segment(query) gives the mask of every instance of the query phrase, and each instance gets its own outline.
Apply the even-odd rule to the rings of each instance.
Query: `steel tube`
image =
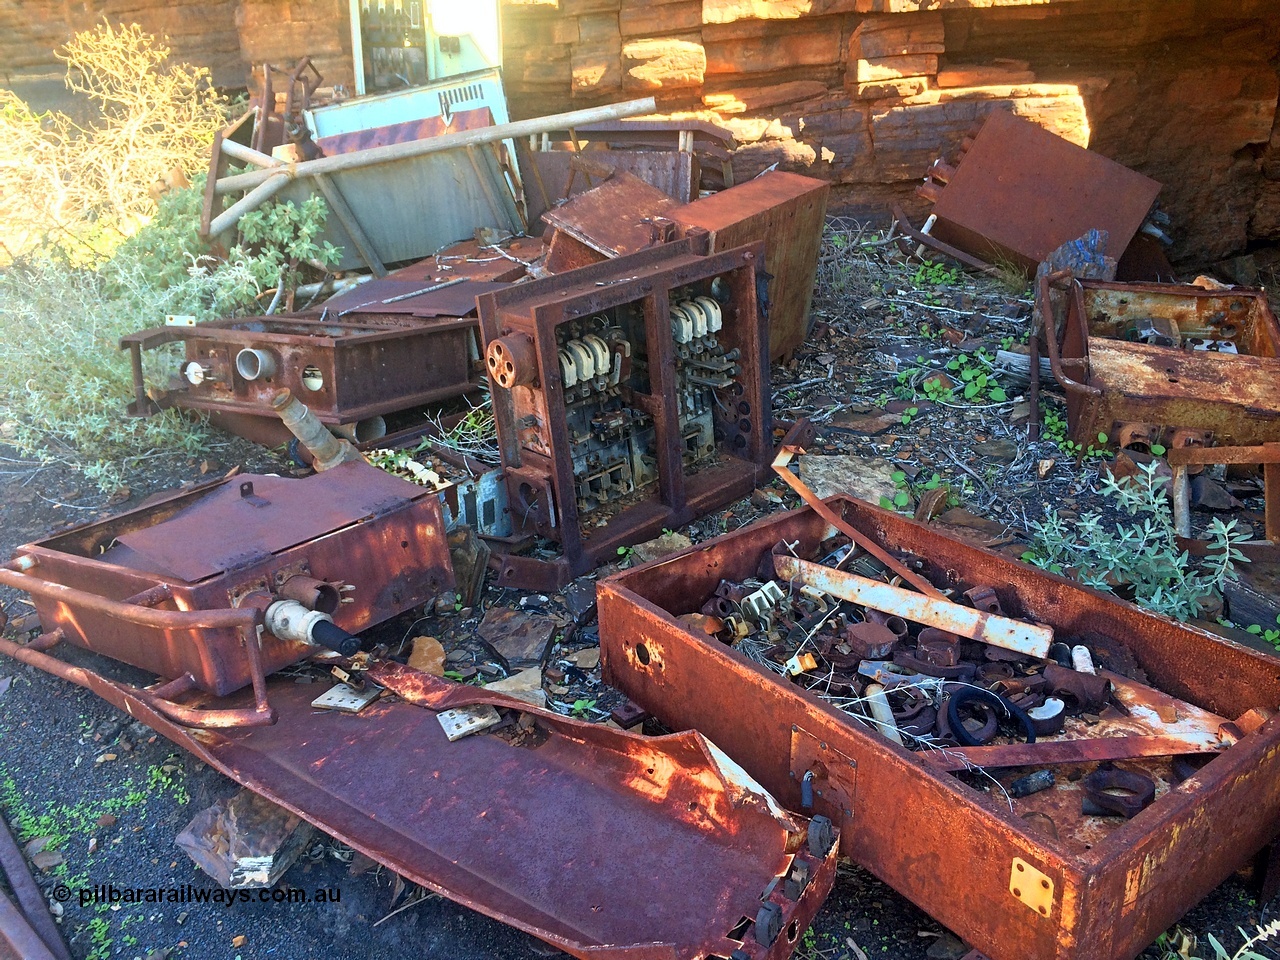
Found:
[[[216,194],[220,195],[243,189],[255,188],[284,171],[288,178],[326,174],[364,167],[395,160],[409,159],[446,151],[524,137],[544,131],[646,114],[656,111],[656,100],[651,97],[545,117],[531,119],[403,143],[385,145],[351,153],[341,154],[263,170],[251,171],[219,180],[215,187]],[[218,233],[217,224],[229,215],[230,210],[218,217],[210,229],[210,235]]]
[[[261,612],[253,608],[181,611],[159,610],[126,602],[114,600],[14,571],[10,566],[14,561],[0,566],[0,584],[63,603],[69,607],[90,610],[135,624],[167,630],[187,630],[252,627],[261,622]]]
[[[222,728],[260,726],[275,723],[276,713],[266,702],[265,679],[261,675],[261,666],[255,643],[246,646],[253,673],[252,683],[255,695],[255,707],[242,709],[203,709],[184,706],[157,696],[151,691],[110,680],[95,672],[67,664],[50,655],[0,638],[0,653],[102,695],[102,686],[106,685],[127,698],[132,698],[181,725],[200,728]]]
[[[0,893],[0,956],[12,956],[25,960],[58,960],[4,893]]]
[[[1046,658],[1054,635],[1050,628],[1009,619],[943,600],[928,597],[884,583],[785,555],[776,555],[773,560],[779,577],[809,585],[839,598],[947,631],[967,638],[1040,658]]]
[[[31,929],[40,939],[47,948],[49,953],[61,960],[71,960],[70,954],[48,909],[44,896],[32,876],[22,853],[2,817],[0,817],[0,865],[17,902],[18,907]],[[0,927],[7,931],[8,925],[0,919]]]

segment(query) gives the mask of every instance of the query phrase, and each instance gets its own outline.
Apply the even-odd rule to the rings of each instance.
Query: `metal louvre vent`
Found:
[[[447,116],[460,104],[483,100],[483,90],[480,83],[471,83],[461,86],[449,88],[439,92],[440,107],[441,113]]]

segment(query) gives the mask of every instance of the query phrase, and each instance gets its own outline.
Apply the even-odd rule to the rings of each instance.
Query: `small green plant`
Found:
[[[1055,509],[1047,511],[1045,520],[1029,524],[1036,544],[1022,556],[1025,561],[1056,573],[1068,575],[1090,587],[1122,593],[1150,610],[1184,621],[1201,615],[1228,580],[1235,578],[1235,563],[1248,561],[1236,546],[1248,537],[1236,531],[1236,522],[1214,518],[1208,529],[1209,552],[1199,564],[1193,563],[1188,553],[1178,548],[1171,506],[1165,494],[1165,480],[1157,476],[1158,463],[1140,466],[1138,475],[1117,480],[1111,476],[1103,480],[1100,490],[1117,508],[1135,518],[1134,522],[1109,525],[1097,511],[1081,514],[1072,524]]]
[[[908,511],[913,499],[918,499],[928,492],[947,485],[939,473],[935,472],[922,482],[914,483],[907,478],[905,471],[897,470],[890,473],[896,489],[893,496],[880,496],[879,505],[884,509],[903,511]],[[961,501],[960,496],[948,487],[949,492],[946,501],[947,506],[957,506]]]
[[[910,424],[914,418],[918,416],[920,411],[918,407],[913,406],[904,410],[901,416],[901,423],[905,426]]]
[[[597,701],[594,699],[589,700],[585,699],[578,699],[571,705],[571,714],[575,717],[581,719],[587,718],[589,713],[596,705]]]
[[[945,366],[961,384],[961,391],[964,399],[979,402],[986,400],[994,402],[1003,402],[1008,399],[1006,393],[996,380],[992,365],[993,358],[986,350],[980,348],[975,354],[961,353],[949,360]]]
[[[1085,446],[1069,438],[1067,418],[1055,409],[1044,407],[1041,412],[1041,435],[1042,439],[1052,442],[1065,454],[1079,460],[1101,458],[1108,455],[1107,443],[1109,439],[1106,433],[1097,434],[1096,443],[1092,442]],[[1159,456],[1165,452],[1165,448],[1157,444],[1152,446],[1152,452]]]
[[[912,277],[912,283],[918,287],[933,287],[957,284],[964,275],[958,267],[949,267],[941,262],[931,261],[922,264],[918,267]]]
[[[1280,650],[1280,616],[1276,616],[1276,627],[1264,627],[1258,624],[1251,624],[1245,628],[1246,632],[1260,637]]]

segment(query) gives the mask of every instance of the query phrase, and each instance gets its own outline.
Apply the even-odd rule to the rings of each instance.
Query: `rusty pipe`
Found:
[[[1064,370],[1059,350],[1050,297],[1050,285],[1052,280],[1062,274],[1049,274],[1040,278],[1034,311],[1040,314],[1045,346],[1050,362],[1050,366],[1055,378],[1065,390],[1099,398],[1103,393],[1100,388],[1074,380]]]
[[[259,379],[269,380],[276,373],[278,365],[274,353],[270,351],[254,348],[243,348],[237,353],[234,363],[236,371],[240,377],[247,381],[255,381]]]
[[[329,582],[304,575],[295,575],[284,581],[275,592],[283,599],[296,601],[309,609],[332,615],[339,609],[341,597],[338,587]]]
[[[2,817],[0,817],[0,866],[17,902],[17,906],[32,931],[43,943],[50,955],[60,960],[71,960],[70,954],[60,935],[46,904],[45,898],[32,876],[22,853]],[[0,929],[4,930],[3,938],[7,941],[10,931],[10,926],[5,919],[0,919]],[[27,957],[32,955],[20,952],[20,956]]]
[[[354,422],[335,425],[329,428],[335,435],[352,443],[359,444],[367,443],[385,437],[387,433],[387,426],[384,416],[374,416]]]
[[[286,388],[276,393],[271,402],[273,408],[284,424],[313,456],[316,470],[322,472],[349,461],[364,461],[363,457],[349,441],[334,436],[312,412]]]
[[[46,653],[0,638],[0,653],[57,677],[85,688],[101,696],[101,687],[107,687],[124,697],[135,701],[181,725],[196,728],[231,728],[270,725],[276,722],[276,711],[268,705],[260,659],[257,654],[256,629],[251,643],[245,642],[250,661],[255,700],[254,708],[208,709],[188,707],[157,696],[155,692],[111,680],[93,671],[70,665]]]
[[[153,627],[165,630],[189,630],[254,627],[262,621],[257,610],[225,608],[214,610],[159,610],[132,602],[115,600],[15,571],[14,566],[23,565],[33,570],[38,568],[38,558],[32,554],[0,565],[0,583],[27,593],[56,601],[71,607],[78,607],[142,626]],[[23,560],[36,561],[29,564],[22,564]]]
[[[56,960],[55,956],[25,918],[4,894],[0,892],[0,956],[12,956],[27,960]]]

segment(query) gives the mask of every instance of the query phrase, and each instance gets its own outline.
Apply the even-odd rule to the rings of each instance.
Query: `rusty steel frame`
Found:
[[[1266,443],[1258,446],[1244,447],[1184,447],[1167,451],[1166,458],[1173,471],[1173,509],[1176,530],[1179,536],[1189,538],[1191,534],[1189,492],[1186,479],[1189,467],[1216,464],[1261,465],[1263,473],[1265,539],[1274,545],[1280,545],[1280,443]]]
[[[481,330],[486,351],[498,339],[513,334],[530,337],[536,356],[536,383],[514,389],[530,391],[545,412],[552,455],[544,458],[522,450],[511,392],[491,381],[491,394],[513,517],[523,517],[527,531],[558,541],[563,555],[555,562],[511,554],[495,554],[499,585],[551,590],[617,556],[618,549],[682,524],[749,494],[767,475],[772,454],[767,322],[756,309],[756,275],[764,260],[762,242],[706,256],[706,236],[702,235],[478,297]],[[555,332],[557,325],[632,302],[641,305],[651,373],[651,393],[636,395],[633,402],[655,420],[658,470],[657,492],[621,510],[587,540],[580,526]],[[749,405],[750,430],[743,430],[741,450],[721,444],[722,460],[684,473],[675,390],[674,347],[670,330],[670,292],[679,286],[725,277],[731,298],[718,339],[728,349],[739,349],[741,400]]]
[[[650,738],[558,715],[512,698],[441,680],[392,662],[373,663],[366,678],[391,692],[355,716],[311,708],[315,688],[285,680],[268,682],[280,722],[270,727],[194,731],[176,723],[133,689],[86,670],[56,674],[93,692],[224,774],[411,881],[587,960],[701,960],[714,957],[786,960],[832,888],[840,845],[813,852],[806,818],[788,813],[700,734],[684,733]],[[488,705],[531,719],[529,744],[481,733],[448,742],[437,716],[441,711]],[[764,900],[782,916],[781,935],[769,943],[757,942],[752,923]],[[243,710],[244,690],[215,702],[221,710]],[[791,899],[784,881],[797,870],[809,880]],[[191,709],[207,705],[208,696],[190,694]]]
[[[15,905],[0,893],[0,949],[6,944],[17,950],[17,955],[25,960],[71,960],[70,953],[49,910],[45,897],[34,880],[22,851],[18,846],[2,816],[0,819],[0,871],[13,893]]]
[[[1014,813],[1000,797],[974,790],[923,757],[893,744],[818,697],[778,676],[714,638],[695,634],[676,618],[699,608],[720,582],[754,576],[762,559],[782,540],[804,557],[837,532],[812,510],[803,507],[600,582],[598,592],[604,678],[673,729],[697,729],[713,739],[787,806],[801,809],[800,779],[807,770],[825,771],[828,788],[813,809],[841,822],[843,851],[994,960],[1129,960],[1280,832],[1280,714],[1253,728],[1189,780],[1170,789],[1135,818],[1105,829],[1088,848],[1075,835],[1051,836]],[[1007,615],[1045,622],[1060,638],[1088,636],[1127,646],[1165,700],[1192,718],[1185,727],[1216,736],[1213,715],[1234,716],[1249,708],[1280,705],[1280,661],[1266,655],[932,530],[927,526],[851,498],[826,501],[843,519],[883,545],[922,558],[936,587],[992,585]],[[1052,892],[1044,915],[1012,894],[1010,880],[1019,863],[1040,872]],[[1084,831],[1078,800],[1051,808],[1065,827]]]
[[[455,588],[439,499],[434,492],[356,462],[301,480],[255,478],[274,500],[245,504],[240,525],[228,521],[225,510],[215,519],[189,521],[174,538],[174,545],[199,558],[201,541],[217,545],[207,553],[220,559],[185,579],[146,552],[120,563],[100,558],[102,547],[117,549],[133,534],[145,534],[220,495],[238,507],[244,499],[246,479],[243,475],[168,495],[145,506],[19,548],[15,559],[0,567],[0,583],[30,593],[47,635],[39,644],[20,645],[0,640],[0,651],[74,682],[83,668],[69,666],[44,651],[62,640],[152,672],[169,682],[132,695],[179,722],[196,726],[230,726],[272,722],[273,713],[266,700],[264,676],[320,652],[314,645],[279,638],[264,629],[260,598],[274,598],[291,576],[301,576],[355,586],[332,616],[337,626],[353,634]],[[173,698],[198,688],[222,696],[246,685],[252,685],[256,705],[248,712],[203,714],[178,705]],[[254,527],[289,520],[289,536],[282,545],[259,539]],[[231,484],[241,484],[240,500],[228,497]]]
[[[1037,286],[1036,307],[1053,375],[1065,391],[1071,439],[1085,448],[1103,433],[1113,442],[1121,425],[1137,423],[1154,425],[1158,431],[1189,429],[1205,431],[1216,444],[1250,446],[1280,440],[1280,327],[1262,291],[1245,289],[1209,290],[1183,285],[1071,280],[1065,289],[1066,317],[1060,336],[1050,303],[1051,277],[1042,277]],[[1250,320],[1235,327],[1240,337],[1240,353],[1232,354],[1128,342],[1110,335],[1123,316],[1187,318],[1211,331],[1221,303],[1235,304]],[[1104,297],[1114,298],[1118,305],[1109,312],[1099,304]]]
[[[121,338],[120,348],[130,350],[134,398],[127,410],[133,416],[148,416],[170,405],[233,417],[253,416],[276,420],[270,401],[281,388],[289,388],[326,424],[349,423],[461,395],[472,388],[468,341],[475,337],[475,319],[447,317],[427,319],[388,314],[371,314],[328,320],[314,314],[221,319],[192,326],[167,326],[140,331]],[[143,373],[142,352],[176,341],[187,345],[182,367],[194,362],[208,367],[214,376],[198,385],[171,386],[169,390],[149,397]],[[236,354],[243,349],[264,350],[277,364],[274,375],[247,381],[236,368]],[[318,390],[304,384],[304,371],[313,366],[320,372],[323,382]]]

